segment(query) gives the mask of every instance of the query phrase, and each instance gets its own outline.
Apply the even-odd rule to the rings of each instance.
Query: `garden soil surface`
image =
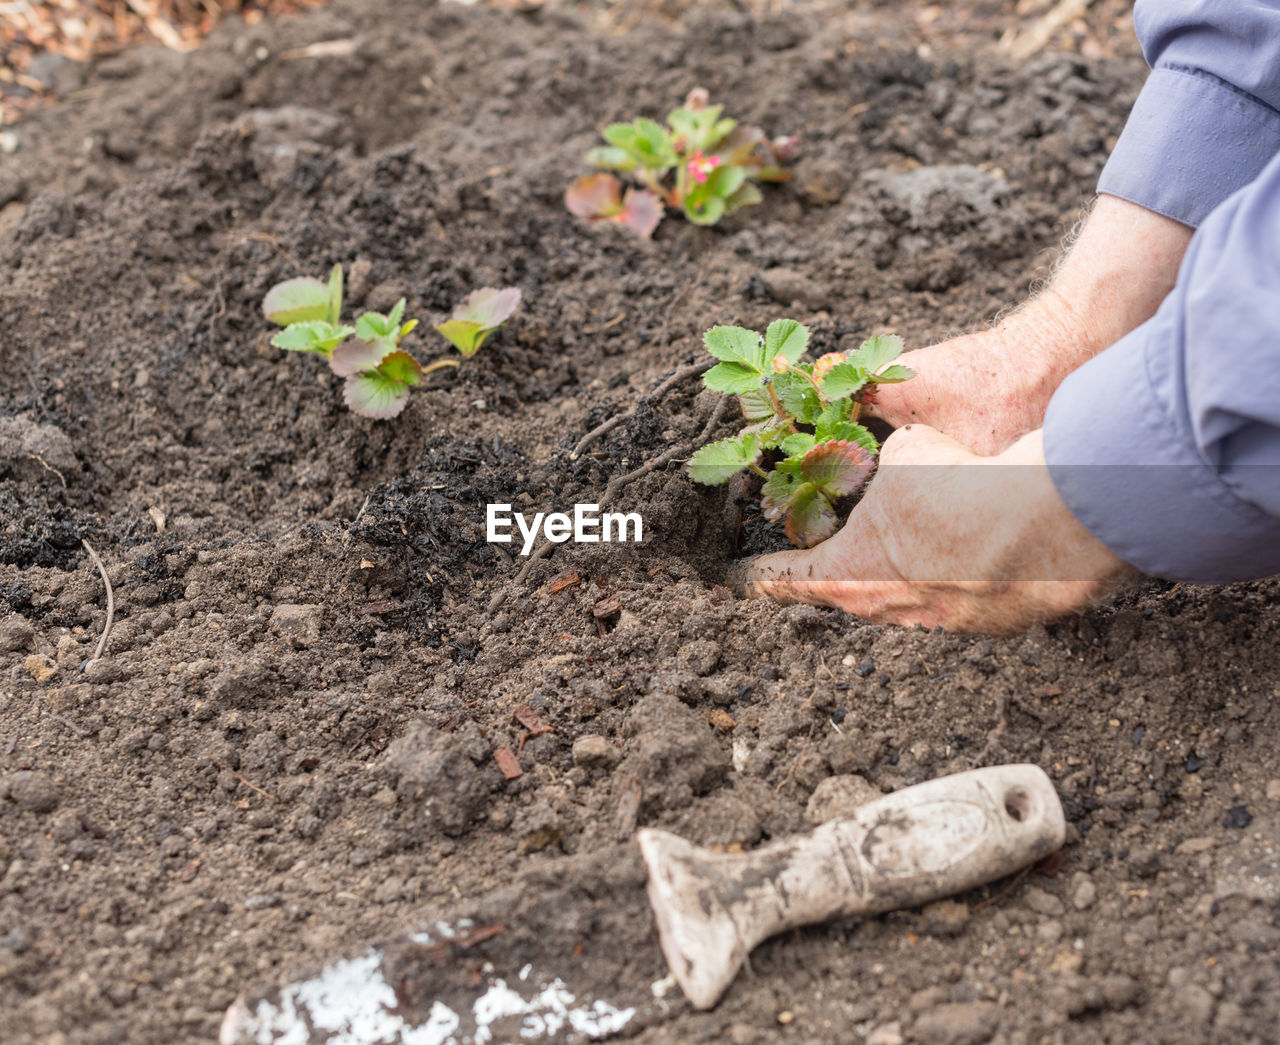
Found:
[[[1275,1042],[1280,1019],[1280,611],[1276,581],[1207,589],[1153,581],[1089,613],[999,640],[872,626],[838,612],[738,600],[722,585],[732,561],[775,540],[735,492],[692,485],[680,465],[699,436],[733,430],[694,376],[651,394],[675,370],[697,360],[706,327],[794,316],[812,325],[817,352],[892,330],[916,347],[986,321],[1025,294],[1077,218],[1144,76],[1131,46],[1112,59],[1043,52],[1015,68],[990,50],[920,41],[908,3],[760,14],[713,2],[617,30],[567,10],[498,11],[404,0],[345,1],[293,19],[223,26],[194,54],[139,48],[99,62],[69,99],[12,128],[18,150],[0,156],[0,1040],[48,1043],[212,1041],[233,999],[464,910],[486,931],[430,957],[445,993],[484,970],[539,960],[585,996],[651,999],[622,1033],[642,1042]],[[1040,764],[1058,787],[1071,825],[1062,858],[941,905],[792,931],[762,946],[717,1009],[703,1013],[649,988],[665,976],[632,832],[651,824],[728,851],[797,832],[865,797],[951,772],[1017,760]],[[805,143],[794,181],[711,230],[668,219],[649,243],[616,226],[586,226],[565,212],[561,195],[605,121],[664,112],[699,84],[739,116]],[[272,349],[259,304],[272,283],[345,264],[351,304],[440,320],[474,286],[520,286],[526,303],[510,324],[459,370],[434,373],[392,423],[354,417],[322,361]],[[618,486],[615,508],[644,516],[643,544],[561,545],[518,582],[519,550],[485,542],[486,503],[544,512],[599,499],[610,481],[666,453],[668,462]],[[114,590],[115,618],[104,655],[92,659],[107,618],[104,585],[82,539],[100,554]],[[424,362],[452,350],[425,325],[405,342]],[[574,457],[585,432],[632,407],[632,416]],[[411,1014],[432,996],[419,974],[400,1001]],[[494,752],[514,754],[522,775],[507,780]],[[511,1020],[489,1028],[496,1041],[519,1039]]]

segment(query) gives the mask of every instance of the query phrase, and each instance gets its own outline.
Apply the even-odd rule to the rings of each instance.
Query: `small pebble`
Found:
[[[1231,807],[1228,811],[1225,818],[1225,826],[1231,829],[1242,830],[1248,827],[1253,822],[1253,816],[1244,805],[1237,804]]]
[[[1071,901],[1076,910],[1085,910],[1092,906],[1096,899],[1097,890],[1091,878],[1081,873],[1074,878]]]
[[[591,734],[580,737],[572,744],[572,757],[575,765],[584,768],[592,768],[609,763],[613,750],[606,737]]]
[[[1024,892],[1023,899],[1025,904],[1037,913],[1049,917],[1060,917],[1065,911],[1062,901],[1057,897],[1043,890],[1033,886],[1028,886]]]

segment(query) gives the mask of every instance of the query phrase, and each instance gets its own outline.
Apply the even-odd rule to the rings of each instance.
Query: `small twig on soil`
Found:
[[[23,455],[35,460],[44,468],[57,476],[64,490],[68,489],[68,485],[64,475],[57,469],[49,464],[38,454],[27,452]]]
[[[630,418],[635,413],[634,408],[612,417],[585,434],[571,452],[570,460],[576,460],[593,442]],[[688,365],[678,369],[643,398],[647,400],[654,400],[659,398],[673,386],[691,376],[705,372],[715,364],[715,360]]]
[[[115,606],[113,590],[104,566],[98,555],[86,540],[82,539],[82,544],[97,567],[106,589],[107,613],[103,631],[94,654],[88,663],[91,664],[101,657],[104,651],[113,625]]]
[[[230,769],[232,773],[241,783],[272,801],[281,804],[281,800],[272,795],[260,787],[254,784],[248,779],[236,770]]]
[[[1024,61],[1040,51],[1047,45],[1055,32],[1086,12],[1093,0],[1060,0],[1057,4],[1045,14],[1026,32],[1018,35],[1006,45],[1011,57],[1018,61]]]
[[[673,460],[690,454],[708,438],[719,422],[730,400],[723,397],[694,443],[672,448],[636,469],[610,481],[597,506],[600,512],[611,506],[614,500],[623,487],[638,478],[669,463]],[[532,552],[513,581],[513,585],[519,585],[523,583],[534,563],[548,555],[557,546],[553,542],[546,541]],[[709,368],[712,364],[694,364],[680,369],[655,389],[653,396],[664,391],[677,381]],[[492,614],[505,603],[509,593],[509,588],[495,593],[488,604],[487,612]]]
[[[636,469],[611,480],[597,506],[601,512],[610,507],[624,486],[646,474],[666,465],[675,459],[692,453],[693,449],[706,440],[719,422],[730,400],[726,398],[721,400],[694,444],[674,447]],[[514,580],[514,584],[518,585],[524,582],[534,562],[548,555],[557,546],[553,542],[546,541],[533,551]],[[506,601],[507,589],[494,594],[489,604],[488,613],[494,612]]]
[[[88,738],[92,736],[92,731],[80,726],[63,716],[59,715],[53,715],[52,718],[57,722],[65,726],[82,739]]]
[[[800,763],[806,755],[812,739],[812,728],[803,745],[799,754],[788,770],[785,776],[774,788],[775,793],[781,790],[789,781]]]

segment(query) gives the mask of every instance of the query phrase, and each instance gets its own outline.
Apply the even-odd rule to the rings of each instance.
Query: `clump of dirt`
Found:
[[[536,959],[583,994],[648,996],[638,1040],[775,1041],[780,1025],[809,1041],[1269,1040],[1277,1017],[1276,747],[1280,617],[1275,581],[1208,590],[1154,583],[1090,614],[999,641],[873,627],[835,612],[737,601],[719,584],[731,558],[772,541],[740,494],[692,485],[677,451],[733,427],[692,374],[654,391],[701,356],[700,334],[719,322],[761,328],[784,313],[808,323],[822,352],[895,330],[915,347],[984,320],[1022,295],[1084,203],[1143,76],[1136,62],[1044,54],[1015,69],[986,54],[920,50],[897,5],[756,17],[714,4],[612,36],[557,10],[505,12],[396,0],[349,1],[291,20],[222,28],[188,57],[138,49],[98,63],[84,93],[17,126],[0,189],[0,703],[0,997],[16,1041],[209,1041],[236,994],[315,969],[337,954],[459,912],[498,932],[449,951],[389,951],[387,969],[437,968],[441,991],[462,991],[485,962],[514,972]],[[705,844],[743,847],[809,827],[834,802],[993,762],[1034,760],[1058,785],[1074,830],[1062,863],[935,908],[803,930],[763,946],[721,1007],[707,1014],[645,993],[663,973],[631,834],[658,824]],[[651,242],[573,220],[560,196],[604,122],[665,111],[698,84],[747,120],[805,139],[794,182],[711,230],[668,220]],[[475,285],[521,286],[526,305],[458,372],[436,373],[392,424],[355,418],[322,364],[272,350],[258,303],[275,281],[347,265],[352,304],[439,319]],[[615,510],[644,516],[643,544],[564,545],[532,565],[483,536],[486,503],[544,512],[600,500],[613,482]],[[80,539],[101,553],[116,595],[115,621],[104,657],[91,660],[106,619],[103,587]],[[628,409],[632,415],[575,455],[583,434]],[[407,342],[425,361],[447,350],[426,333]]]

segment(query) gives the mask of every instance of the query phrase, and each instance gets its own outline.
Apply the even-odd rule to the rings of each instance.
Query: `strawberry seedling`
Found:
[[[695,88],[682,106],[668,114],[665,126],[646,118],[608,125],[602,133],[608,145],[590,150],[586,161],[603,170],[578,178],[565,193],[566,205],[573,214],[595,221],[608,221],[622,224],[643,236],[650,237],[668,208],[679,210],[694,224],[712,225],[742,207],[761,202],[762,196],[755,182],[786,181],[792,175],[782,167],[795,153],[796,138],[768,139],[762,130],[722,117],[723,106],[708,106],[706,91]],[[638,184],[624,189],[623,182],[611,171],[625,175]]]
[[[703,342],[718,362],[702,378],[709,389],[738,396],[747,427],[737,436],[706,445],[695,453],[687,465],[691,478],[706,485],[719,485],[746,469],[763,478],[761,512],[772,522],[783,521],[788,538],[799,547],[811,547],[830,537],[837,530],[837,501],[858,491],[873,471],[878,444],[871,432],[858,422],[861,408],[879,384],[902,382],[915,375],[911,369],[894,362],[904,349],[900,338],[890,335],[870,338],[855,351],[828,353],[812,363],[800,363],[809,342],[809,330],[793,319],[780,319],[770,324],[764,336],[742,327],[720,326],[707,331]],[[766,454],[779,454],[768,469],[762,465]]]
[[[433,370],[460,365],[457,359],[441,359],[424,366],[399,346],[402,339],[416,328],[418,320],[403,321],[406,301],[399,299],[388,314],[365,312],[356,319],[354,327],[340,323],[343,299],[343,271],[339,264],[332,271],[328,283],[309,277],[290,279],[271,288],[262,305],[267,320],[286,328],[272,338],[272,345],[286,350],[308,352],[324,356],[334,374],[345,378],[344,400],[355,413],[373,419],[390,419],[402,412],[411,389]],[[503,324],[520,304],[520,290],[483,288],[472,293],[455,310],[452,319],[435,327],[467,358],[474,355],[488,335]]]

